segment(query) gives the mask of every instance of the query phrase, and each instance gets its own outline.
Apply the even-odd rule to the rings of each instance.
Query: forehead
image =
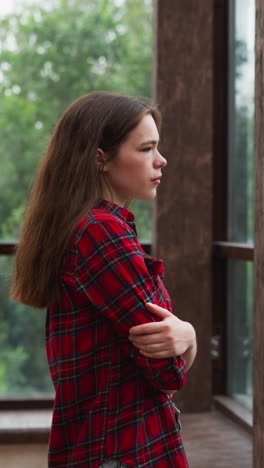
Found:
[[[131,132],[128,138],[128,140],[136,139],[141,141],[148,140],[154,140],[158,141],[159,139],[159,135],[156,124],[153,118],[150,114],[146,114],[141,120],[137,126]]]

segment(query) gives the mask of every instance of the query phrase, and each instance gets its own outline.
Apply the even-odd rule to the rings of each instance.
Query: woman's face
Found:
[[[166,159],[158,151],[159,134],[154,120],[152,116],[147,113],[142,119],[136,128],[130,132],[125,142],[120,146],[118,154],[111,160],[107,162],[107,154],[104,169],[105,179],[107,183],[105,187],[103,198],[107,199],[117,204],[122,206],[128,201],[132,199],[148,200],[155,198],[157,188],[161,180],[161,170],[167,163]],[[111,192],[107,189],[107,185],[109,185]]]

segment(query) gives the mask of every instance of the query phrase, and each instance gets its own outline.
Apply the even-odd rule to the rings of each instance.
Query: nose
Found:
[[[155,160],[155,163],[156,167],[165,167],[167,165],[167,161],[159,152],[158,150],[157,152],[157,156]]]

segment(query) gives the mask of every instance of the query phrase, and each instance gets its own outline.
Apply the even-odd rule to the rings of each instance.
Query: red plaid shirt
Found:
[[[61,467],[96,468],[105,460],[119,460],[131,467],[182,468],[188,467],[180,432],[179,413],[172,400],[161,389],[171,390],[180,389],[186,384],[185,363],[181,356],[167,359],[151,359],[143,357],[128,339],[129,329],[133,326],[157,320],[145,307],[145,302],[152,302],[171,310],[171,301],[162,281],[163,265],[161,260],[149,258],[142,249],[138,241],[134,224],[134,215],[126,209],[102,200],[93,211],[80,221],[72,238],[60,286],[60,298],[47,310],[46,345],[49,366],[55,389],[55,399],[49,447],[49,467]]]

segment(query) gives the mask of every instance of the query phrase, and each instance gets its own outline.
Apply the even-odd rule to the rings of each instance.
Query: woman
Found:
[[[48,362],[55,389],[55,400],[49,448],[49,467],[131,467],[184,468],[188,466],[181,439],[179,413],[172,400],[172,393],[186,385],[186,370],[192,365],[196,351],[195,332],[190,324],[180,320],[172,314],[170,298],[162,282],[163,268],[161,260],[149,258],[142,249],[137,238],[133,214],[126,208],[132,198],[149,200],[155,197],[166,161],[158,151],[160,116],[157,110],[133,98],[112,93],[96,92],[79,99],[67,109],[55,128],[45,156],[40,166],[23,226],[20,242],[16,254],[16,272],[12,289],[12,298],[41,309],[47,306],[46,345]]]

